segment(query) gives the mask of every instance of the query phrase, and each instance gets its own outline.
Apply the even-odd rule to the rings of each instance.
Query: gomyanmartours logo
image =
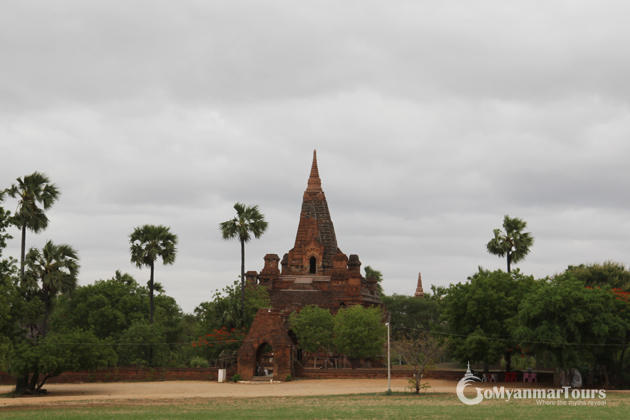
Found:
[[[477,405],[485,399],[504,399],[508,401],[513,398],[516,399],[537,399],[536,403],[539,405],[567,405],[566,399],[573,399],[567,403],[570,405],[606,405],[606,392],[602,389],[598,390],[590,389],[572,389],[568,386],[563,386],[562,389],[531,389],[533,388],[510,390],[506,390],[503,386],[484,389],[476,387],[477,395],[473,398],[469,398],[464,395],[464,388],[475,381],[479,381],[479,378],[475,377],[470,370],[469,364],[465,375],[459,382],[456,389],[457,395],[461,402],[467,405]],[[593,399],[598,398],[604,401],[574,401],[581,398],[584,399]]]

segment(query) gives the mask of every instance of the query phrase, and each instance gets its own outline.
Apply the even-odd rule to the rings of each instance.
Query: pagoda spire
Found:
[[[313,160],[309,179],[308,180],[308,184],[306,192],[311,193],[316,193],[323,192],[321,185],[321,181],[318,170],[317,161],[316,150],[314,150],[313,156]]]

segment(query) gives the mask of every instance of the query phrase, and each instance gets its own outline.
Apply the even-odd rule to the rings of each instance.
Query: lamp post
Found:
[[[391,358],[390,337],[390,322],[386,322],[387,330],[388,337],[387,335],[388,347],[387,349],[388,353],[388,393],[391,393]]]

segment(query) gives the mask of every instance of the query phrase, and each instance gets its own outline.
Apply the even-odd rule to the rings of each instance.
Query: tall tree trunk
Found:
[[[510,352],[506,352],[505,356],[506,360],[506,372],[511,372],[511,354]]]
[[[241,314],[242,322],[244,319],[244,298],[245,294],[244,289],[245,285],[244,276],[245,252],[245,243],[243,239],[241,239],[241,294]]]
[[[150,286],[150,325],[153,325],[154,303],[154,261],[151,261]],[[149,366],[153,366],[153,348],[152,344],[149,344],[149,358],[148,362]]]
[[[35,391],[39,376],[39,369],[36,363],[34,370],[33,375],[32,373],[31,379],[28,385],[28,390],[32,392],[34,392]]]
[[[150,278],[149,286],[150,292],[150,322],[151,326],[153,324],[154,302],[154,261],[151,261],[151,264],[150,269],[151,267]]]
[[[507,272],[510,273],[511,271],[511,255],[508,251],[507,256]]]
[[[24,222],[22,226],[21,239],[21,262],[20,275],[22,280],[24,280],[25,272],[25,251],[26,229],[26,222]]]
[[[17,376],[16,383],[15,393],[19,395],[23,394],[26,389],[27,389],[29,380],[29,373],[27,372],[24,374],[20,374]]]
[[[42,338],[46,338],[47,332],[47,326],[48,318],[50,303],[50,299],[48,286],[44,285],[43,287],[44,297],[44,318],[42,332]]]

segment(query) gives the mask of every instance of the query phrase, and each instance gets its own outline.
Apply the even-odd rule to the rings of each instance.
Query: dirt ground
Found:
[[[119,403],[126,404],[132,401],[140,404],[144,400],[158,401],[162,403],[191,398],[240,398],[274,396],[306,396],[351,394],[383,392],[387,390],[387,379],[312,379],[270,384],[240,384],[197,381],[181,381],[159,382],[60,384],[52,384],[43,386],[49,393],[41,396],[30,396],[15,398],[0,398],[0,407],[64,403]],[[428,380],[432,392],[442,392],[455,394],[456,381],[436,380]],[[407,379],[392,379],[391,384],[392,391],[404,391],[408,384]],[[537,387],[536,384],[512,383],[509,388]],[[12,391],[13,386],[0,385],[0,395]],[[497,384],[474,384],[481,387],[493,386]],[[507,388],[507,384],[498,384]]]

